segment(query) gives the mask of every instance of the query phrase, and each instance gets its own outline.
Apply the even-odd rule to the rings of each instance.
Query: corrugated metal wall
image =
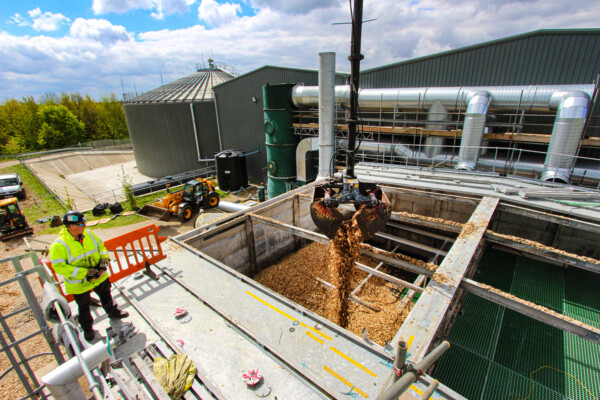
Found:
[[[255,151],[258,147],[259,153],[250,155],[246,157],[249,180],[254,183],[267,183],[267,178],[263,107],[262,88],[264,84],[294,83],[312,85],[318,85],[318,71],[265,66],[214,87],[217,108],[222,140],[223,149],[237,149],[247,152]],[[340,74],[337,78],[336,84],[344,84],[346,75]]]
[[[380,67],[366,70],[361,75],[361,88],[440,86],[468,86],[491,85],[495,86],[514,85],[594,83],[600,71],[600,29],[567,31],[537,31],[438,54]]]
[[[190,103],[151,103],[149,104],[124,104],[124,110],[138,169],[143,174],[154,177],[163,177],[205,167],[207,163],[199,162],[190,107]],[[201,158],[212,158],[219,149],[215,109],[213,102],[193,103]]]
[[[444,86],[469,86],[490,85],[495,86],[549,84],[588,84],[596,82],[600,73],[600,29],[583,29],[579,30],[541,30],[420,58],[366,70],[361,75],[361,87],[368,88]],[[591,136],[600,136],[600,107],[597,103],[592,111],[586,135]]]

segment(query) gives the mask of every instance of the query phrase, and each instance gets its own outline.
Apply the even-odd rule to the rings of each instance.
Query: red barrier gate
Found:
[[[149,225],[108,240],[104,242],[106,248],[111,253],[111,262],[108,270],[110,282],[115,282],[119,280],[154,264],[166,258],[161,245],[167,238],[158,236],[160,229],[157,225]],[[53,270],[50,261],[46,260],[41,261],[50,271],[54,277],[55,281],[60,282],[58,286],[61,293],[69,302],[73,301],[73,296],[64,292],[64,283],[58,279],[58,275]]]

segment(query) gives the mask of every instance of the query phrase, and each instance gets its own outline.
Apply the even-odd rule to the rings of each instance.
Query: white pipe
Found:
[[[334,130],[335,116],[335,52],[319,53],[318,97],[319,111],[319,162],[318,177],[320,178],[329,176],[333,167],[332,160],[335,150]]]
[[[217,207],[222,210],[224,211],[231,212],[236,212],[243,211],[251,207],[250,205],[246,205],[238,203],[234,203],[225,201],[220,201],[218,206]]]
[[[49,390],[54,399],[59,400],[64,400],[87,399],[78,383],[78,379],[84,375],[81,364],[75,356],[49,373],[42,377],[42,381]],[[91,369],[95,368],[110,357],[106,343],[101,341],[81,353],[86,365]]]

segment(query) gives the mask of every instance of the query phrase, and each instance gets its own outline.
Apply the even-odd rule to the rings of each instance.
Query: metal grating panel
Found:
[[[452,344],[451,351],[440,360],[433,376],[468,398],[477,399],[505,399],[526,397],[531,387],[530,373],[543,366],[548,366],[564,371],[580,380],[586,388],[597,396],[600,391],[600,347],[582,338],[566,333],[520,314],[495,305],[482,299],[473,300],[474,295],[466,294],[459,314],[448,337]],[[596,326],[600,325],[600,296],[596,293],[600,283],[600,276],[590,272],[572,268],[566,269],[487,248],[474,279],[530,300],[542,304],[579,320]],[[549,368],[543,368],[532,377],[535,384],[530,399],[556,400],[561,399],[585,400],[594,399],[576,380],[565,374]],[[499,308],[496,319],[490,316],[490,305]],[[489,334],[495,331],[497,335]]]
[[[452,344],[449,350],[443,355],[438,363],[432,376],[437,379],[445,385],[469,399],[480,399],[483,392],[487,373],[490,365],[490,361],[471,352],[457,345]]]

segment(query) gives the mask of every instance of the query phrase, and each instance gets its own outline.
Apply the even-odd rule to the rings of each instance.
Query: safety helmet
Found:
[[[70,210],[63,215],[63,224],[65,225],[69,225],[78,224],[87,221],[87,220],[83,214],[83,213],[74,210]]]

